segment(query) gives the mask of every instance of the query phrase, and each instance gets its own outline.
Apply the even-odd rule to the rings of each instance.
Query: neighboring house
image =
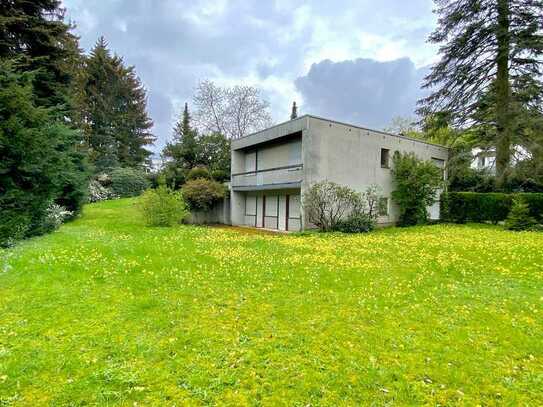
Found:
[[[233,225],[243,225],[271,229],[295,231],[311,228],[303,212],[303,194],[312,184],[324,180],[332,181],[362,192],[373,183],[381,187],[382,193],[378,223],[383,224],[392,224],[398,220],[398,209],[391,199],[393,187],[391,169],[392,157],[395,151],[412,152],[422,159],[431,160],[438,166],[444,169],[448,158],[448,148],[422,141],[325,119],[309,115],[298,118],[232,141],[231,208],[231,221]],[[439,219],[439,204],[429,208],[432,218]]]
[[[496,171],[495,166],[495,162],[496,156],[495,149],[489,149],[473,148],[471,154],[472,152],[473,159],[471,164],[471,168],[483,171],[483,170],[494,176]]]

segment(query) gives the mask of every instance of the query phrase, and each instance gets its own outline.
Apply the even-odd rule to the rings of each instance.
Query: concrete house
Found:
[[[438,166],[444,169],[448,158],[448,148],[405,137],[360,127],[305,114],[298,118],[232,141],[232,163],[230,204],[232,225],[241,225],[286,231],[300,231],[311,227],[302,209],[304,192],[314,183],[324,180],[332,181],[362,192],[371,184],[378,184],[382,190],[378,224],[392,224],[397,221],[398,211],[391,199],[393,187],[390,165],[395,151],[412,152],[422,159],[431,160]],[[439,207],[438,203],[429,209],[432,218],[439,218]]]

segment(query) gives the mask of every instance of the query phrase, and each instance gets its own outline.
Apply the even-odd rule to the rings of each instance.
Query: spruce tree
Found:
[[[17,59],[16,69],[20,72],[34,71],[34,93],[36,97],[35,103],[41,106],[50,107],[55,107],[55,111],[62,116],[71,116],[71,96],[73,80],[75,74],[73,67],[81,57],[77,39],[70,31],[71,27],[64,22],[64,9],[60,7],[62,1],[56,0],[11,0],[2,2],[0,9],[0,58],[4,60]]]
[[[493,92],[494,101],[489,112],[494,133],[492,142],[496,149],[496,167],[499,185],[504,184],[510,167],[511,147],[517,119],[514,106],[517,102],[535,106],[543,90],[541,79],[542,70],[543,40],[541,33],[543,26],[543,3],[539,0],[435,0],[439,17],[438,27],[428,40],[433,43],[440,44],[441,61],[434,65],[424,84],[426,88],[437,88],[431,95],[420,101],[419,113],[450,112],[456,125],[462,126],[478,124],[477,111],[480,115],[482,99]]]
[[[116,55],[112,55],[104,38],[100,37],[85,63],[85,71],[81,81],[79,103],[81,114],[80,121],[84,130],[86,143],[88,147],[90,160],[94,164],[96,172],[106,171],[112,168],[120,166],[136,168],[148,164],[148,159],[151,154],[145,147],[153,143],[154,138],[150,131],[152,124],[146,111],[146,93],[132,66],[126,67],[122,59]]]
[[[190,123],[191,119],[187,103],[185,103],[184,111],[180,120],[175,125],[173,132],[173,140],[166,145],[163,152],[164,157],[175,163],[176,167],[188,170],[199,164],[198,159],[198,136],[196,130],[191,127]]]
[[[72,127],[75,114],[72,102],[76,69],[81,59],[77,38],[70,31],[71,27],[64,22],[64,10],[60,8],[60,1],[46,0],[27,1],[12,0],[2,2],[0,9],[0,202],[1,225],[0,240],[3,244],[14,239],[44,232],[45,207],[53,201],[76,213],[80,210],[85,198],[88,180],[80,133]]]

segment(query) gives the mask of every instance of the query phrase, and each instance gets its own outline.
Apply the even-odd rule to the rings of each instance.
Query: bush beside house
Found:
[[[438,190],[443,186],[443,179],[441,170],[430,161],[425,161],[418,158],[412,153],[403,153],[395,152],[393,160],[393,167],[392,172],[395,189],[392,193],[392,197],[399,209],[399,215],[398,226],[410,226],[428,223],[428,212],[427,208],[435,203],[438,199],[437,194]]]
[[[376,213],[377,203],[379,199],[379,192],[377,186],[370,186],[362,195],[348,187],[329,181],[323,181],[314,184],[304,195],[304,209],[308,217],[309,222],[315,225],[322,231],[340,231],[346,233],[355,233],[368,232],[374,229],[376,224]]]

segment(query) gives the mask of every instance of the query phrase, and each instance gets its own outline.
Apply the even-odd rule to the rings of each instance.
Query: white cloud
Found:
[[[270,102],[274,119],[281,121],[287,117],[293,100],[309,108],[311,102],[302,98],[308,95],[295,86],[295,78],[308,76],[312,65],[328,59],[337,63],[362,58],[370,58],[379,61],[391,61],[403,57],[409,57],[417,67],[424,66],[434,58],[435,49],[424,42],[434,23],[431,0],[380,0],[336,0],[332,1],[277,0],[273,1],[245,0],[163,0],[159,1],[139,0],[63,0],[69,15],[78,25],[77,33],[81,35],[82,46],[89,50],[99,36],[104,35],[113,50],[122,55],[127,63],[136,65],[136,70],[149,91],[149,107],[155,121],[155,131],[159,139],[157,149],[162,146],[169,135],[173,120],[186,101],[190,101],[194,87],[199,80],[208,78],[224,84],[248,83],[259,87]]]

